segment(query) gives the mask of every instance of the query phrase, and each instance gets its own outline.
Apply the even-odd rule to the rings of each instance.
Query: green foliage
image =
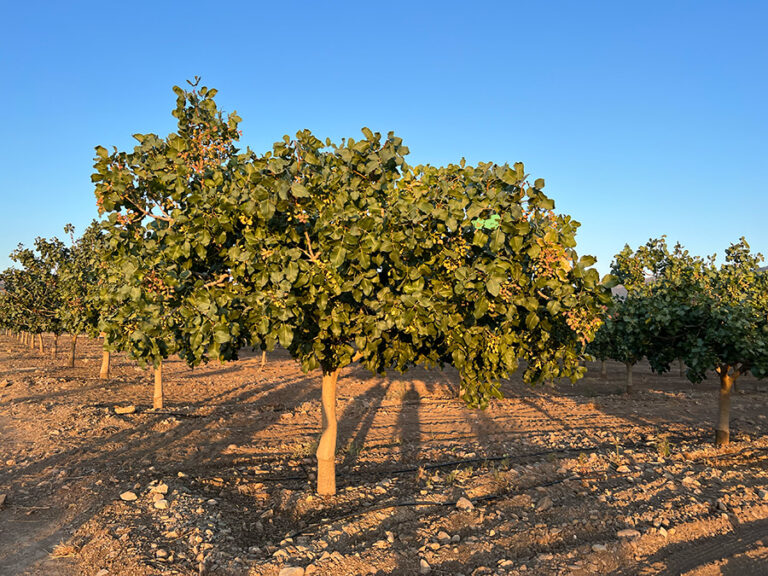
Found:
[[[74,227],[68,224],[64,231],[72,235],[72,245],[68,250],[68,257],[62,264],[59,274],[59,289],[61,304],[59,311],[63,331],[75,334],[85,333],[92,337],[99,336],[99,323],[102,313],[107,308],[101,299],[100,291],[103,283],[103,269],[100,259],[102,235],[101,227],[97,222],[93,222],[79,239],[74,240]]]
[[[37,237],[34,249],[24,248],[21,244],[10,256],[19,267],[6,269],[0,276],[4,291],[0,304],[2,308],[2,324],[15,331],[24,331],[32,333],[61,332],[61,323],[59,312],[61,304],[59,288],[59,272],[69,256],[69,252],[62,242],[55,238],[50,240]]]
[[[554,202],[542,193],[543,179],[530,186],[522,164],[512,166],[489,164],[409,167],[404,159],[408,151],[400,138],[363,129],[363,139],[333,144],[304,131],[276,143],[268,154],[240,153],[234,146],[239,118],[218,113],[211,89],[194,87],[190,92],[176,87],[178,130],[163,140],[154,135],[136,135],[139,145],[130,153],[98,149],[94,177],[99,205],[107,215],[106,250],[115,314],[107,325],[110,339],[139,358],[155,361],[176,350],[192,364],[211,358],[233,358],[244,343],[270,350],[280,343],[307,369],[335,370],[358,358],[372,371],[449,362],[461,370],[467,402],[479,407],[498,394],[498,382],[525,361],[527,382],[583,374],[578,362],[587,341],[594,335],[607,293],[588,257],[579,259],[574,251],[577,222],[553,212]]]
[[[678,244],[670,251],[663,238],[653,239],[633,253],[627,246],[614,262],[613,273],[627,284],[628,297],[616,307],[632,318],[637,339],[631,340],[632,330],[625,330],[613,339],[625,338],[637,357],[646,356],[655,372],[665,372],[678,357],[688,366],[687,376],[693,383],[705,379],[707,370],[730,371],[737,376],[750,371],[759,378],[768,373],[768,275],[758,269],[763,256],[752,254],[744,238],[726,250],[725,262],[720,266],[716,266],[714,256],[707,259],[692,256]],[[611,337],[612,321],[606,322],[606,332],[597,336],[598,343]]]
[[[134,136],[139,143],[132,152],[109,152],[101,147],[97,148],[96,172],[93,176],[100,211],[107,214],[102,261],[105,265],[102,295],[111,311],[100,322],[110,346],[125,350],[143,363],[157,364],[171,353],[178,352],[193,365],[210,356],[224,358],[234,357],[238,348],[246,343],[244,334],[238,333],[237,300],[239,288],[228,281],[229,274],[224,257],[230,247],[231,224],[217,212],[233,209],[235,180],[244,176],[233,142],[238,138],[236,114],[225,119],[216,108],[213,98],[215,91],[204,88],[188,92],[176,87],[178,131],[164,139],[152,134]]]

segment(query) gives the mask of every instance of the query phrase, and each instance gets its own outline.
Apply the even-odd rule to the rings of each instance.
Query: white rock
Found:
[[[304,576],[305,572],[304,568],[300,567],[284,567],[279,571],[279,576]]]
[[[456,503],[456,507],[460,510],[470,510],[474,509],[474,506],[470,500],[465,497],[460,497]]]
[[[127,491],[120,494],[121,501],[122,500],[128,502],[136,501],[138,497],[137,496],[134,492],[130,491]]]
[[[437,540],[442,544],[446,543],[451,541],[451,536],[447,533],[444,531],[439,531],[437,535]]]
[[[130,414],[132,414],[136,412],[136,408],[133,404],[128,406],[115,406],[114,408],[114,412],[119,415]]]
[[[617,537],[622,538],[631,539],[635,539],[640,537],[640,532],[634,529],[631,529],[627,529],[619,530],[617,533]]]
[[[425,575],[430,573],[431,572],[431,568],[429,564],[426,560],[422,558],[420,561],[419,566],[419,574]]]
[[[593,544],[591,548],[593,552],[603,552],[607,551],[607,545],[605,544]]]
[[[169,502],[165,499],[161,499],[154,502],[154,506],[155,508],[160,510],[164,510],[168,509],[169,505]]]

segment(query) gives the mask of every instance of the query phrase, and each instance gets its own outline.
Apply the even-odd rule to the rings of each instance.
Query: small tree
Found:
[[[107,215],[104,223],[105,237],[102,258],[107,267],[101,294],[110,311],[104,315],[100,326],[106,334],[107,346],[124,350],[144,365],[151,364],[155,369],[154,407],[163,406],[162,363],[170,354],[179,352],[191,365],[213,358],[235,357],[238,348],[247,342],[247,334],[234,335],[236,305],[233,301],[228,271],[214,256],[227,249],[228,220],[223,223],[214,217],[218,203],[229,201],[224,191],[237,176],[237,115],[224,117],[216,108],[213,98],[216,91],[194,86],[190,93],[176,87],[178,130],[164,139],[152,134],[138,134],[134,136],[139,143],[131,152],[108,151],[98,146],[93,180],[100,213]]]
[[[68,256],[67,248],[57,239],[36,238],[34,249],[24,248],[21,244],[10,256],[21,267],[8,269],[3,274],[2,280],[6,294],[5,299],[11,310],[7,315],[18,331],[29,333],[31,338],[29,344],[34,346],[34,336],[38,335],[40,352],[44,351],[42,334],[47,332],[60,333],[61,327],[59,312],[60,300],[59,279],[58,275],[62,264]]]
[[[744,238],[727,248],[724,264],[716,266],[714,255],[706,260],[691,256],[678,245],[671,253],[662,239],[648,242],[659,247],[660,256],[652,279],[644,290],[647,309],[647,330],[655,336],[646,342],[645,353],[653,369],[658,372],[667,371],[675,360],[682,359],[688,367],[686,374],[691,382],[698,383],[705,379],[709,370],[716,371],[720,381],[719,411],[715,439],[717,445],[728,444],[730,436],[729,424],[731,392],[735,381],[742,375],[749,372],[760,379],[768,373],[768,276],[759,270],[762,254],[752,255]]]
[[[647,302],[641,294],[631,293],[626,296],[616,296],[607,311],[603,325],[598,330],[594,340],[589,344],[589,352],[602,360],[610,359],[623,363],[626,369],[626,392],[630,395],[633,391],[633,375],[632,370],[635,364],[645,356],[649,336],[647,324]]]
[[[73,338],[70,365],[74,366],[77,336],[84,333],[93,338],[99,337],[102,312],[108,309],[108,303],[102,300],[101,291],[105,276],[101,255],[103,239],[101,225],[94,221],[86,229],[80,238],[74,240],[74,227],[70,225],[65,226],[65,232],[69,233],[72,239],[72,245],[69,251],[69,256],[60,273],[60,289],[62,297],[62,307],[60,313],[63,325]],[[104,346],[100,377],[107,378],[109,371],[109,350]]]

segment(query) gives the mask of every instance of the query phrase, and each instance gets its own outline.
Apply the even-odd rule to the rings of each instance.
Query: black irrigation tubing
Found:
[[[387,477],[397,476],[417,472],[421,470],[433,470],[452,467],[457,468],[464,465],[502,461],[526,460],[532,458],[539,458],[553,454],[563,454],[596,452],[606,449],[614,449],[617,445],[612,442],[587,447],[554,449],[518,454],[510,454],[499,456],[492,456],[458,460],[406,467],[386,472]],[[274,482],[298,480],[307,480],[307,476],[257,477],[258,482]],[[621,449],[634,448],[641,446],[647,446],[650,441],[631,441],[617,444]],[[687,440],[699,440],[707,437],[706,432],[683,436],[667,436],[667,439],[680,438]],[[366,474],[370,475],[371,471],[364,472],[359,471],[350,473],[356,475]]]
[[[312,523],[307,526],[289,534],[287,538],[293,538],[314,529],[330,524],[375,512],[394,508],[411,507],[456,507],[458,500],[442,502],[411,500],[404,500],[370,507],[341,515],[337,517],[323,521]],[[527,487],[501,493],[467,499],[474,504],[490,502],[503,499],[542,487],[549,487],[571,481],[597,479],[605,479],[623,477],[623,475],[600,472],[587,475],[569,477],[531,485]]]

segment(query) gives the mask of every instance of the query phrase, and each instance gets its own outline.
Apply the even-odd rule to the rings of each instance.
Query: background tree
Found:
[[[21,244],[10,256],[20,267],[8,269],[3,273],[2,281],[10,311],[7,315],[18,331],[28,332],[31,337],[29,344],[34,346],[34,337],[37,335],[40,353],[44,351],[42,335],[48,331],[58,335],[61,330],[61,321],[59,315],[60,297],[58,272],[68,256],[68,251],[62,242],[55,238],[50,240],[38,237],[35,241],[35,249],[24,248]]]
[[[237,151],[233,143],[239,136],[237,129],[238,117],[234,114],[226,118],[217,110],[213,99],[216,91],[194,86],[189,93],[176,86],[178,130],[164,139],[152,134],[134,135],[139,143],[132,152],[110,152],[99,146],[93,178],[100,212],[105,215],[103,262],[107,263],[105,282],[111,289],[104,295],[111,312],[104,317],[101,325],[109,347],[125,350],[142,365],[151,364],[155,369],[154,407],[162,407],[162,360],[177,352],[192,364],[213,358],[235,358],[237,349],[247,343],[247,334],[238,335],[234,312],[237,308],[220,254],[228,249],[227,234],[230,224],[214,217],[216,204],[228,202],[226,190],[238,169]]]
[[[72,347],[69,366],[74,366],[77,338],[79,334],[86,334],[92,338],[98,338],[100,334],[100,321],[103,309],[107,309],[107,303],[101,300],[101,287],[104,281],[103,263],[101,258],[102,230],[101,225],[94,221],[86,229],[81,237],[74,239],[74,227],[68,224],[64,230],[72,237],[72,244],[69,250],[69,256],[60,271],[60,288],[62,304],[60,315],[64,327],[72,336]],[[105,348],[100,376],[104,378],[108,376],[109,364],[109,351]]]
[[[646,355],[646,351],[648,339],[654,337],[650,334],[647,321],[648,317],[648,302],[643,294],[635,292],[627,295],[614,297],[613,301],[607,310],[604,322],[597,332],[595,339],[589,346],[590,353],[603,360],[612,359],[625,365],[626,373],[626,392],[630,395],[633,391],[633,367]]]
[[[659,250],[649,258],[646,250],[638,250],[635,255],[640,263],[655,263],[654,274],[642,290],[647,303],[646,326],[653,338],[647,340],[645,352],[653,369],[658,372],[667,371],[674,360],[682,359],[688,368],[686,374],[691,382],[698,383],[704,380],[711,369],[720,379],[719,411],[716,429],[716,445],[728,444],[730,436],[729,424],[731,391],[738,377],[749,372],[760,379],[768,372],[768,276],[758,268],[763,255],[752,254],[744,238],[727,248],[723,265],[716,266],[714,256],[704,259],[692,256],[679,245],[669,252],[663,238],[648,242]]]

